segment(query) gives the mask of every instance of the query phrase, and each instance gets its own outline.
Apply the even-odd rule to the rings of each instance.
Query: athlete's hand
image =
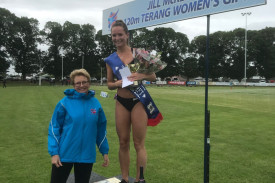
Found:
[[[119,80],[115,82],[115,84],[117,88],[121,88],[122,86],[122,80]]]
[[[108,154],[105,154],[103,157],[104,161],[102,165],[104,167],[110,166],[109,165],[109,161]]]
[[[137,73],[133,73],[127,78],[131,81],[143,80],[145,78],[144,75],[145,74]]]
[[[59,155],[56,155],[52,156],[52,157],[51,161],[52,159],[52,164],[54,164],[57,168],[61,166],[63,166],[60,160],[60,159]]]

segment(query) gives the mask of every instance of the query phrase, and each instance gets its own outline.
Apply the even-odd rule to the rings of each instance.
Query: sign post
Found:
[[[209,183],[209,175],[210,157],[210,112],[208,109],[208,85],[209,67],[209,46],[210,42],[209,38],[210,30],[210,15],[207,15],[207,38],[206,42],[205,69],[205,114],[204,137],[204,183]]]

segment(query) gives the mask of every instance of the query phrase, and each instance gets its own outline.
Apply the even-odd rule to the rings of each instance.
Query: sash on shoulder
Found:
[[[147,126],[154,126],[158,125],[163,118],[162,114],[161,114],[153,101],[153,100],[143,84],[139,84],[139,86],[134,88],[129,87],[129,89],[141,102],[144,105],[148,118]],[[103,60],[110,66],[112,70],[114,75],[120,80],[122,79],[120,74],[119,71],[121,69],[126,66],[124,64],[123,62],[122,62],[116,52],[115,52],[108,57]]]
[[[154,102],[149,93],[143,84],[140,84],[138,87],[134,88],[129,88],[132,93],[137,97],[144,106],[147,114],[148,118],[147,126],[154,126],[158,125],[163,118],[162,114],[160,112],[156,106]]]

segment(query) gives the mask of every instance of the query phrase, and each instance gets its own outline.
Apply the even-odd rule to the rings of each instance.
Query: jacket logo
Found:
[[[90,109],[91,113],[92,114],[96,114],[96,109]]]

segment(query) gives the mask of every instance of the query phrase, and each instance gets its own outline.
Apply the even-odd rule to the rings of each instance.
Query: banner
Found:
[[[171,85],[186,85],[186,82],[182,81],[168,81],[168,84]]]
[[[262,5],[266,4],[266,0],[136,0],[124,4],[107,9],[103,11],[103,21],[102,33],[103,35],[110,34],[110,30],[113,23],[117,20],[123,20],[126,24],[129,30],[161,24],[187,19],[225,12],[240,9],[256,6]]]
[[[104,98],[107,98],[108,96],[108,92],[101,91],[100,96]]]

